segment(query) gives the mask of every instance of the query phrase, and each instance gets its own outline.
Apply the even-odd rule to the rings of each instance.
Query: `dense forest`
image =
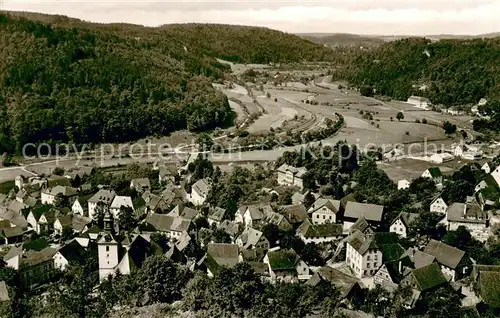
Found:
[[[500,73],[500,39],[443,40],[436,42],[421,38],[414,38],[389,42],[375,49],[358,53],[350,63],[336,69],[333,74],[334,79],[344,79],[356,86],[369,86],[375,89],[377,94],[386,95],[396,99],[405,100],[412,94],[428,97],[435,104],[442,104],[448,106],[454,105],[475,104],[483,97],[490,99],[499,97]],[[418,89],[424,85],[428,87],[424,92]]]
[[[229,66],[217,62],[215,57],[244,62],[277,62],[326,59],[333,53],[329,50],[295,36],[262,28],[215,25],[175,25],[158,28],[148,28],[130,25],[99,25],[56,16],[33,15],[31,20],[15,15],[0,14],[0,25],[0,153],[19,151],[24,143],[41,142],[55,143],[71,141],[76,143],[121,142],[153,135],[163,135],[179,129],[204,130],[232,124],[234,116],[224,95],[212,88],[211,82],[223,77]]]

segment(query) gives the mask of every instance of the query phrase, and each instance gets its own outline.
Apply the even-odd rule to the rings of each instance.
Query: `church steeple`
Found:
[[[114,219],[110,212],[107,210],[104,215],[103,224],[104,222],[104,230],[107,232],[113,232],[114,230]]]

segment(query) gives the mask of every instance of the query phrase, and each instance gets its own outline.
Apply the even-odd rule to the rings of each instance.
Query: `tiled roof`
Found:
[[[382,221],[383,211],[384,207],[380,205],[362,203],[354,202],[347,202],[344,215],[346,217],[357,219],[363,215],[367,221],[375,221],[379,222]]]
[[[457,248],[453,247],[441,242],[435,240],[431,240],[428,244],[424,250],[424,252],[435,257],[438,262],[450,268],[455,269],[465,255],[465,252]]]

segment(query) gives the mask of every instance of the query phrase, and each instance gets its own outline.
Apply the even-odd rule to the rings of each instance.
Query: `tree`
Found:
[[[445,121],[443,124],[443,129],[444,129],[446,134],[451,134],[455,133],[457,129],[456,125],[453,124],[448,121]]]
[[[54,175],[63,176],[65,171],[64,168],[58,166],[54,168],[53,173]]]
[[[121,206],[120,209],[119,220],[119,224],[122,229],[126,231],[129,231],[133,229],[137,226],[138,221],[136,216],[135,215],[133,208],[128,206]]]
[[[201,151],[210,151],[214,143],[213,142],[212,138],[206,133],[201,133],[197,138],[198,150]]]
[[[308,209],[313,205],[316,200],[313,194],[309,191],[304,195],[303,202],[303,203],[307,210]]]
[[[398,112],[396,117],[398,121],[400,121],[404,119],[404,114],[402,112]]]
[[[271,223],[267,223],[267,224],[263,226],[262,231],[264,237],[268,239],[270,243],[271,247],[272,247],[276,246],[276,242],[280,239],[281,233],[279,229],[275,224]]]
[[[360,89],[360,93],[362,96],[366,96],[369,97],[373,96],[373,88],[370,86],[361,86]]]
[[[427,124],[427,119],[425,118],[423,118],[422,121],[423,124]]]

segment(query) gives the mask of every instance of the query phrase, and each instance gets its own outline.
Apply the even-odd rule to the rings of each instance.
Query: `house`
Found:
[[[31,210],[27,217],[27,221],[31,226],[36,233],[40,234],[49,232],[53,227],[55,221],[59,214],[59,211],[50,207],[46,205],[44,206],[40,206],[35,208]]]
[[[378,269],[382,264],[382,252],[376,243],[373,235],[369,234],[364,234],[361,232],[356,230],[347,238],[346,261],[347,264],[351,269],[356,277],[361,278],[371,276],[376,273]]]
[[[63,233],[64,228],[72,229],[73,233],[82,233],[87,230],[89,225],[91,224],[92,220],[86,217],[82,216],[78,214],[70,214],[66,215],[60,216],[54,221],[54,234],[61,236]]]
[[[176,178],[178,175],[178,171],[176,167],[174,166],[163,166],[159,167],[159,182],[160,184],[169,183],[174,183],[176,182]]]
[[[433,168],[429,168],[422,173],[421,177],[425,178],[429,178],[433,180],[436,183],[441,183],[442,181],[442,175],[441,171],[439,167],[431,167]]]
[[[206,200],[211,189],[211,181],[208,179],[200,179],[193,184],[191,188],[191,194],[189,200],[191,202],[195,205],[199,205],[204,204]]]
[[[451,154],[445,153],[434,153],[429,158],[431,162],[436,163],[438,164],[447,162],[455,160],[454,159],[454,158]]]
[[[5,227],[0,230],[0,236],[4,239],[4,243],[8,245],[23,242],[23,236],[25,231],[21,227],[15,226],[17,227]]]
[[[56,196],[60,195],[66,198],[70,198],[75,196],[78,194],[78,190],[76,188],[72,188],[67,186],[56,186],[54,187],[41,192],[41,200],[42,204],[54,204],[55,202]]]
[[[348,229],[362,216],[373,226],[379,226],[383,219],[383,212],[384,207],[380,205],[362,203],[354,202],[348,202],[347,201],[343,218],[344,224],[344,228]]]
[[[342,224],[327,223],[317,224],[312,224],[307,218],[299,227],[296,232],[298,237],[306,244],[309,243],[318,243],[329,242],[338,240],[342,239],[343,231]]]
[[[490,265],[474,265],[471,275],[471,279],[474,291],[483,302],[491,308],[500,309],[500,283],[499,285],[500,277],[500,266]]]
[[[394,219],[390,226],[390,227],[389,231],[397,234],[404,238],[406,238],[411,225],[417,218],[419,214],[415,213],[401,212],[396,219]]]
[[[109,190],[101,189],[88,200],[88,214],[89,218],[94,219],[96,216],[97,211],[96,210],[99,204],[103,209],[105,211],[101,211],[104,212],[108,210],[116,194],[113,190]]]
[[[408,250],[400,257],[403,258],[407,256],[408,256],[413,264],[413,267],[416,269],[426,266],[433,263],[436,259],[434,256],[421,251],[416,248],[408,248]]]
[[[322,198],[318,198],[310,208],[309,207],[308,213],[311,214],[311,217],[313,224],[336,223],[337,221],[337,215],[340,209],[340,200],[334,200]]]
[[[226,267],[231,268],[235,266],[239,263],[239,246],[235,244],[209,243],[207,246],[207,252],[203,258],[201,262],[206,267],[207,273],[209,277],[213,277],[215,273],[219,271],[223,266]]]
[[[235,222],[243,224],[247,227],[251,227],[255,228],[263,224],[263,222],[268,214],[268,213],[273,212],[271,206],[268,204],[261,204],[255,205],[243,206],[238,209],[235,216]]]
[[[53,256],[56,252],[56,250],[49,247],[44,248],[40,251],[31,250],[23,251],[22,249],[13,247],[9,251],[4,257],[4,261],[6,262],[8,267],[11,267],[18,271],[19,284],[25,288],[30,289],[48,281],[55,276]]]
[[[219,207],[214,207],[210,206],[208,210],[207,219],[208,222],[211,227],[214,224],[218,227],[223,220],[225,216],[227,210]]]
[[[411,274],[411,270],[413,269],[413,265],[409,257],[405,257],[403,258],[394,260],[384,263],[377,271],[373,277],[374,283],[381,285],[385,289],[392,293],[394,292],[407,276]]]
[[[467,203],[454,203],[447,209],[446,216],[447,231],[453,231],[457,230],[459,226],[464,226],[471,234],[477,240],[484,242],[488,239],[489,235],[488,231],[489,223],[488,213],[482,210],[475,198],[469,197]]]
[[[15,213],[20,214],[21,214],[22,211],[30,207],[26,204],[18,202],[20,201],[15,200],[11,200],[7,207],[7,209]]]
[[[477,105],[479,106],[483,106],[487,104],[487,99],[483,98],[481,98]]]
[[[447,212],[448,206],[444,200],[442,199],[441,195],[437,195],[431,202],[430,207],[430,212],[439,213],[443,214]]]
[[[115,238],[112,234],[107,233],[101,237],[97,243],[98,247],[99,273],[100,280],[101,282],[117,272],[123,275],[128,275],[133,271],[141,268],[146,258],[152,255],[162,253],[162,249],[151,240],[147,240],[141,235],[136,235],[129,238],[127,237],[121,242]]]
[[[418,290],[421,292],[426,292],[437,288],[444,285],[448,282],[446,278],[441,271],[439,265],[436,263],[432,263],[428,265],[411,271],[411,278],[410,283],[413,288]]]
[[[278,212],[284,216],[287,221],[292,227],[297,228],[303,222],[308,218],[307,210],[303,204],[298,204],[300,205],[290,205],[280,206],[278,210]]]
[[[227,220],[223,220],[225,221],[222,221],[218,227],[218,228],[228,234],[231,240],[231,242],[234,242],[239,232],[239,225],[238,223]]]
[[[467,160],[478,160],[482,159],[483,155],[483,152],[476,147],[464,144],[465,143],[461,143],[455,147],[454,150],[454,155],[457,157]]]
[[[491,168],[492,168],[488,162],[486,162],[486,164],[485,162],[481,168],[481,171],[482,169],[485,173],[489,174],[491,172]]]
[[[139,179],[135,179],[131,180],[130,187],[131,188],[135,189],[138,193],[142,193],[146,191],[150,191],[151,190],[151,186],[150,182],[148,178],[137,178]]]
[[[292,196],[291,198],[292,200],[292,204],[302,204],[304,199],[305,194],[304,196],[303,194],[299,192],[295,192]]]
[[[272,224],[276,225],[279,229],[283,231],[287,231],[292,229],[292,226],[285,217],[285,216],[279,213],[273,212],[268,212],[265,219],[264,223],[267,224]]]
[[[153,194],[147,191],[142,194],[141,198],[144,200],[145,208],[145,213],[148,213],[165,211],[173,201],[170,197],[176,195],[172,192],[168,192],[165,197],[163,194],[161,196]]]
[[[280,250],[269,250],[264,258],[264,263],[268,265],[269,272],[272,282],[282,282],[293,283],[303,279],[310,279],[309,271],[309,267],[293,249],[282,249]]]
[[[290,166],[286,164],[282,164],[277,170],[278,174],[278,179],[277,177],[278,184],[282,185],[291,186],[295,186],[301,189],[303,188],[303,177],[307,171],[307,169],[303,167],[297,168]]]
[[[305,284],[311,286],[317,286],[325,282],[334,285],[336,289],[340,291],[340,298],[341,300],[353,298],[356,298],[362,295],[363,290],[361,281],[357,278],[351,276],[337,269],[328,266],[324,266],[314,273],[309,280],[307,280]]]
[[[465,112],[457,107],[455,107],[453,106],[443,110],[443,112],[447,113],[453,116],[459,116],[465,113]]]
[[[410,96],[407,101],[407,103],[414,105],[416,107],[421,108],[427,110],[431,108],[432,104],[428,98],[417,96]]]
[[[374,233],[374,229],[373,228],[368,222],[364,216],[361,216],[348,230],[344,229],[344,233],[348,233],[350,235],[356,231],[357,230],[365,234],[370,234]]]
[[[21,203],[25,203],[24,201],[28,196],[29,195],[27,191],[24,189],[20,189],[16,194],[16,200]]]
[[[246,250],[255,248],[267,250],[270,246],[269,242],[262,232],[252,228],[248,227],[242,233],[236,240],[236,244]]]
[[[399,180],[397,186],[398,184],[398,190],[407,189],[410,187],[410,181],[406,180],[407,179],[401,179],[403,180]]]
[[[196,210],[189,207],[187,207],[183,204],[179,204],[173,208],[167,215],[175,217],[180,217],[186,219],[193,220],[198,216],[199,212]]]
[[[19,227],[24,229],[28,227],[28,223],[23,215],[19,213],[13,211],[0,206],[0,221],[1,221],[5,220],[9,222],[11,227]]]
[[[131,208],[133,212],[134,210],[135,212],[133,201],[132,203],[132,198],[129,196],[120,196],[116,195],[113,199],[110,206],[109,211],[113,216],[116,220],[118,218],[122,207],[129,208]]]
[[[76,263],[84,266],[86,259],[86,251],[77,241],[73,240],[59,249],[57,251],[53,257],[54,263],[55,268],[62,271],[66,270],[70,263]]]
[[[191,220],[162,214],[152,213],[147,216],[145,221],[146,225],[152,227],[153,231],[156,231],[164,233],[170,238],[180,238],[184,232],[189,232],[191,225]]]
[[[84,216],[89,216],[88,203],[89,199],[93,197],[93,193],[88,195],[82,196],[78,196],[78,197],[73,203],[71,209],[74,214],[78,214]]]
[[[470,274],[472,268],[470,259],[466,257],[465,252],[441,242],[435,240],[431,240],[425,248],[424,253],[434,256],[442,271],[444,275],[453,281],[460,279]]]

